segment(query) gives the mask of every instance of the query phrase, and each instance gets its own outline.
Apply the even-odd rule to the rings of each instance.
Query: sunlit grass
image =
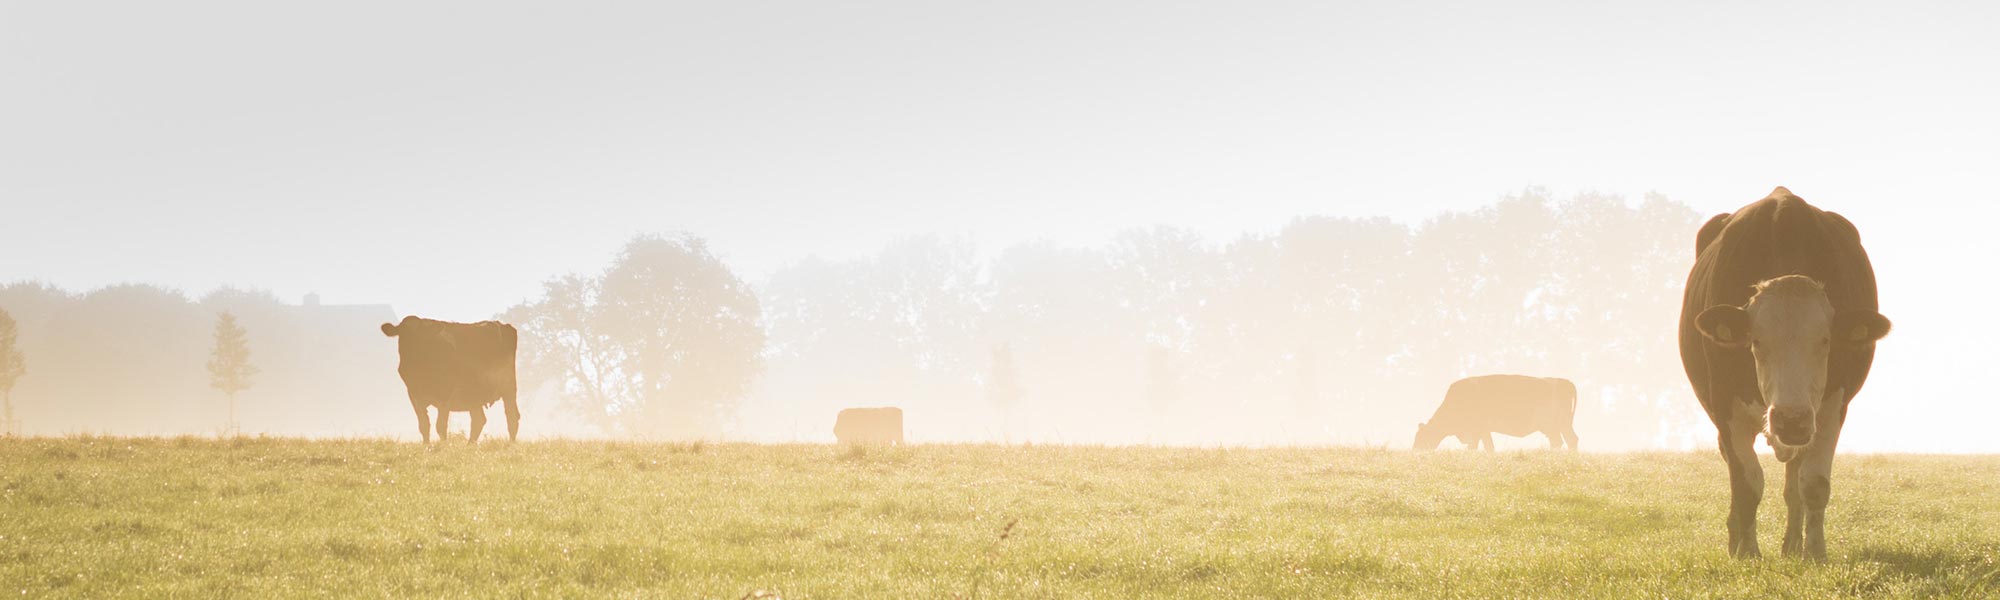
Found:
[[[845,449],[830,446],[566,442],[451,444],[432,451],[411,442],[76,438],[0,441],[0,595],[92,597],[436,596],[741,597],[763,593],[789,598],[1090,597],[1734,598],[1749,597],[1992,597],[2000,594],[2000,457],[1865,456],[1840,459],[1829,517],[1829,564],[1815,565],[1779,558],[1739,563],[1723,554],[1726,485],[1719,457],[1697,454],[1437,453],[1350,449],[1190,449],[957,446]],[[1775,556],[1783,523],[1776,463],[1768,463],[1773,484],[1762,512],[1761,542]]]

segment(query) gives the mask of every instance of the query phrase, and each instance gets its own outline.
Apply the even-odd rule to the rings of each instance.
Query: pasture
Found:
[[[22,597],[259,597],[1082,598],[1188,597],[1639,598],[1995,597],[2000,585],[2000,458],[1902,455],[1846,456],[1838,460],[1828,525],[1830,562],[1818,566],[1775,556],[1784,518],[1777,463],[1765,456],[1772,482],[1760,514],[1761,562],[1724,557],[1727,485],[1722,462],[1713,452],[1600,455],[1538,451],[1485,453],[1352,449],[1201,449],[951,445],[849,449],[820,445],[656,444],[592,442],[454,443],[432,450],[410,442],[82,438],[0,440],[0,595]]]

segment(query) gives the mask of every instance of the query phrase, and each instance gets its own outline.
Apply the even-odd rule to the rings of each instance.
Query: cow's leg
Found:
[[[1551,450],[1562,448],[1564,444],[1562,434],[1557,432],[1544,431],[1543,433],[1548,441]]]
[[[1491,432],[1486,432],[1481,435],[1480,440],[1483,444],[1486,451],[1496,451],[1497,449]]]
[[[477,443],[487,419],[484,406],[476,406],[470,411],[471,425],[468,443]]]
[[[1839,391],[1818,410],[1817,434],[1814,441],[1796,461],[1805,463],[1800,466],[1799,484],[1804,505],[1803,555],[1807,560],[1824,561],[1826,557],[1824,530],[1825,512],[1830,499],[1831,470],[1838,441],[1844,421],[1846,398],[1844,389]]]
[[[424,443],[429,444],[431,437],[431,426],[428,407],[413,401],[412,404],[416,417],[419,431]]]
[[[1566,447],[1571,451],[1579,451],[1578,443],[1579,439],[1572,425],[1565,428],[1562,433]]]
[[[1730,555],[1737,558],[1755,558],[1760,556],[1756,535],[1756,513],[1764,488],[1764,475],[1754,448],[1755,437],[1761,427],[1754,420],[1739,415],[1724,426],[1719,434],[1719,446],[1728,466],[1731,482],[1731,505],[1727,523]]]
[[[449,419],[449,412],[445,407],[441,406],[437,410],[437,416],[435,422],[436,433],[440,443],[447,441],[447,431]]]
[[[1801,456],[1785,463],[1785,484],[1783,492],[1787,510],[1786,526],[1782,546],[1783,555],[1789,557],[1799,556],[1803,548],[1802,542],[1803,522],[1805,507],[1803,500],[1800,476],[1806,461]]]
[[[518,429],[520,418],[520,414],[517,403],[517,397],[515,391],[509,390],[502,398],[507,424],[510,441],[516,440],[518,436]]]

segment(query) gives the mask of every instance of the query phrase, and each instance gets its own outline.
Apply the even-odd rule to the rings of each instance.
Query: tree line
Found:
[[[777,436],[817,437],[822,418],[843,405],[903,405],[918,439],[972,439],[1131,443],[1360,443],[1404,445],[1453,379],[1476,374],[1513,372],[1573,378],[1586,391],[1580,426],[1603,448],[1681,445],[1702,421],[1687,396],[1677,360],[1673,326],[1699,220],[1688,206],[1654,196],[1635,203],[1593,193],[1560,200],[1530,189],[1478,210],[1443,214],[1415,226],[1377,218],[1299,217],[1278,230],[1214,242],[1184,229],[1160,227],[1127,231],[1101,247],[1019,244],[984,259],[963,239],[940,236],[905,239],[864,260],[806,260],[773,274],[763,291],[770,346],[758,392],[745,403],[746,429],[783,427],[785,415],[815,415]]]
[[[393,317],[388,306],[310,306],[282,302],[270,293],[223,288],[192,299],[174,289],[125,283],[78,294],[34,281],[0,286],[0,310],[13,325],[12,335],[0,335],[0,356],[12,349],[21,368],[0,379],[15,432],[51,435],[77,433],[137,435],[217,434],[233,432],[239,422],[245,434],[316,435],[373,435],[406,430],[408,411],[397,378],[393,343],[385,351],[380,331],[370,329]],[[403,408],[399,413],[377,415],[377,407]]]
[[[1473,374],[1511,372],[1572,378],[1584,393],[1578,428],[1596,448],[1679,446],[1702,424],[1678,370],[1672,327],[1699,220],[1688,206],[1652,195],[1636,202],[1594,193],[1559,200],[1532,188],[1477,210],[1446,213],[1413,225],[1380,218],[1298,217],[1277,230],[1217,241],[1172,226],[1129,230],[1096,247],[1030,242],[985,252],[963,237],[939,235],[904,238],[865,258],[799,260],[751,284],[694,236],[639,236],[600,272],[551,277],[540,294],[497,315],[520,328],[523,404],[608,435],[649,437],[822,441],[840,407],[890,405],[906,409],[912,439],[1111,443],[1358,443],[1404,445],[1453,379]],[[404,430],[401,391],[394,386],[394,348],[375,339],[299,344],[300,318],[255,318],[286,313],[267,295],[226,290],[194,302],[146,286],[118,286],[78,296],[27,283],[0,288],[0,310],[28,306],[47,336],[51,363],[82,362],[61,347],[118,337],[97,363],[154,365],[207,354],[189,316],[235,306],[253,347],[261,336],[312,357],[273,356],[264,375],[285,390],[259,390],[263,402],[308,388],[286,369],[379,371],[344,404],[384,414],[380,433]],[[74,408],[128,409],[147,393],[109,380],[65,390]],[[143,378],[149,385],[201,376],[200,366]],[[352,317],[363,334],[394,314]],[[337,360],[331,353],[365,353],[368,358]]]

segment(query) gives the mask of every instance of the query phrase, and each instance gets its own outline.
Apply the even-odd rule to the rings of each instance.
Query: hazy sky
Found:
[[[1194,227],[1217,238],[1274,229],[1296,214],[1387,215],[1407,220],[1482,205],[1529,185],[1637,196],[1655,191],[1709,213],[1732,210],[1780,185],[1856,221],[1883,271],[1883,309],[1900,326],[1882,353],[1907,395],[1953,395],[1956,414],[2000,418],[1992,392],[1915,381],[1970,377],[1994,365],[1990,278],[2000,136],[2000,6],[1993,3],[1399,2],[792,2],[514,3],[0,2],[0,281],[43,279],[75,290],[139,280],[199,293],[223,284],[270,289],[289,299],[317,290],[330,302],[393,303],[399,312],[478,320],[532,295],[551,274],[599,268],[632,233],[682,230],[702,236],[752,280],[805,255],[864,255],[899,235],[965,232],[989,248],[1033,238],[1092,244],[1123,228],[1159,223]]]

